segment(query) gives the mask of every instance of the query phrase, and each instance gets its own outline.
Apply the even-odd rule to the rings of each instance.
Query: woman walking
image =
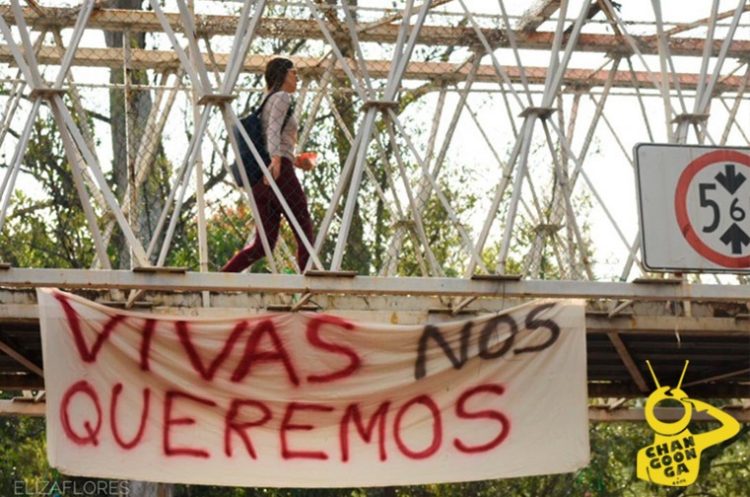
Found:
[[[270,158],[269,170],[303,233],[298,233],[264,175],[251,175],[252,192],[259,211],[261,222],[268,240],[269,246],[273,249],[278,237],[281,215],[283,214],[293,229],[297,244],[297,260],[301,273],[305,269],[309,254],[302,241],[302,236],[312,243],[313,236],[312,223],[308,208],[307,200],[294,171],[295,166],[307,172],[315,166],[307,154],[295,156],[298,124],[292,112],[292,95],[297,89],[297,72],[291,60],[284,58],[274,58],[266,65],[265,74],[267,93],[261,105],[261,123],[268,154]],[[264,253],[259,230],[257,230],[253,242],[235,254],[222,268],[222,272],[239,272],[250,266],[262,257]]]

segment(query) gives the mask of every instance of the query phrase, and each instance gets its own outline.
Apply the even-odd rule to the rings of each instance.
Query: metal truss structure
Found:
[[[501,309],[512,301],[545,296],[588,299],[590,397],[606,398],[609,411],[592,410],[592,420],[629,419],[611,411],[650,391],[643,360],[659,357],[667,375],[679,372],[685,358],[695,363],[695,388],[712,397],[750,398],[750,335],[745,278],[699,274],[656,279],[642,268],[636,211],[631,147],[638,142],[750,146],[750,2],[711,0],[681,12],[663,12],[660,0],[624,7],[610,0],[509,2],[458,0],[403,0],[390,10],[360,2],[245,0],[241,2],[145,1],[143,10],[111,9],[112,2],[86,0],[71,7],[48,6],[36,0],[0,2],[1,148],[10,159],[0,167],[0,233],[11,217],[15,191],[35,186],[23,166],[38,117],[54,120],[96,253],[91,269],[1,268],[0,330],[0,389],[42,389],[36,313],[30,287],[53,286],[100,291],[98,300],[158,306],[176,313],[186,304],[204,312],[311,308],[376,318],[395,313],[400,321],[437,319]],[[229,196],[240,196],[254,220],[259,212],[246,176],[240,189],[222,180],[240,148],[232,130],[260,87],[259,76],[278,47],[291,54],[303,82],[297,103],[300,150],[320,142],[315,127],[339,140],[339,157],[327,157],[336,169],[320,213],[315,238],[301,240],[312,256],[307,268],[296,267],[284,242],[276,253],[257,222],[271,274],[213,275],[207,225]],[[193,205],[198,261],[195,273],[166,267],[187,204]],[[159,161],[169,163],[169,188],[147,230],[137,214],[139,197]],[[382,261],[352,276],[345,262],[356,223],[366,238],[378,228]],[[428,221],[437,209],[455,234],[448,276],[445,257],[437,253]],[[115,128],[113,115],[105,126],[91,118],[117,95],[125,102],[124,126]],[[301,229],[267,167],[262,169],[292,226]],[[131,270],[113,270],[115,244],[126,244]],[[380,206],[381,225],[362,211],[366,198]],[[414,274],[404,274],[399,264],[407,251],[416,261]],[[101,31],[118,36],[122,44],[101,43]],[[119,173],[125,179],[115,191],[110,177]],[[173,128],[188,121],[184,138]],[[258,155],[244,130],[240,137]],[[145,97],[149,105],[132,112]]]

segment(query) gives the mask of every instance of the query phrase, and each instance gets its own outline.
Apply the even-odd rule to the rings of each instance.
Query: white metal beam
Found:
[[[59,287],[67,288],[134,289],[176,291],[221,291],[303,293],[307,292],[336,294],[431,295],[506,297],[533,298],[538,297],[569,298],[654,300],[658,301],[685,300],[720,302],[733,302],[750,300],[750,286],[718,284],[665,284],[664,280],[632,283],[597,281],[548,280],[474,280],[458,278],[415,277],[389,278],[370,276],[358,276],[354,278],[323,277],[298,275],[253,273],[241,274],[188,272],[180,274],[162,272],[148,273],[118,270],[43,269],[13,268],[0,272],[0,287],[17,288]]]

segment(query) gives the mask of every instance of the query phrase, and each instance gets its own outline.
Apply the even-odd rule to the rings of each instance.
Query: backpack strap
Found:
[[[286,113],[284,121],[283,121],[281,129],[283,130],[285,127],[287,123],[292,116],[294,111],[294,107],[295,107],[294,101],[291,101]]]
[[[269,94],[265,97],[264,98],[261,103],[253,112],[254,113],[258,113],[256,114],[260,115],[265,105],[270,97],[271,96],[277,92],[274,92]]]

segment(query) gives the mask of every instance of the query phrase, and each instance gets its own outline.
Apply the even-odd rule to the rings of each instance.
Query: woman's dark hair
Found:
[[[279,57],[280,58],[275,58],[268,62],[265,71],[265,79],[267,87],[270,92],[276,92],[280,90],[283,85],[284,81],[289,70],[293,68],[293,62],[287,58]]]

